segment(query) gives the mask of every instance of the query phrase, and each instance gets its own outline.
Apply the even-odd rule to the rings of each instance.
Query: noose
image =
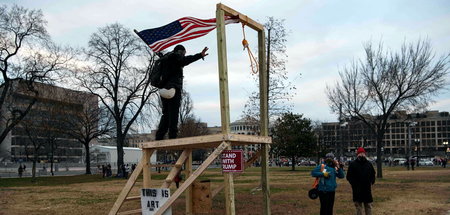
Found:
[[[250,49],[248,41],[246,40],[245,33],[245,25],[246,24],[242,23],[242,27],[243,37],[244,38],[242,42],[243,48],[244,46],[243,50],[247,49],[248,55],[249,55],[249,59],[251,64],[252,73],[254,74],[258,73],[258,63],[256,59]]]

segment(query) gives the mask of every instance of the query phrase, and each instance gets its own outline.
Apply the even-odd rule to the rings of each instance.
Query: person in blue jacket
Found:
[[[319,179],[318,187],[320,203],[320,215],[333,215],[333,209],[335,196],[335,192],[337,185],[336,181],[336,177],[341,178],[341,179],[345,177],[344,166],[343,164],[338,162],[334,160],[334,155],[331,153],[327,153],[323,164],[319,164],[311,173],[312,177],[318,177]]]

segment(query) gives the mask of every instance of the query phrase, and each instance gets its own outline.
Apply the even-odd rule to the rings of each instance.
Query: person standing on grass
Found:
[[[23,168],[21,164],[18,169],[18,173],[20,178],[21,178],[23,173]]]
[[[345,178],[344,165],[341,163],[337,164],[339,163],[334,159],[334,155],[331,153],[327,153],[323,164],[319,164],[311,173],[312,177],[319,177],[319,182],[318,187],[320,203],[320,215],[332,215],[333,213],[334,202],[335,196],[335,192],[337,185],[336,181],[336,177],[341,178]]]
[[[181,181],[182,180],[181,175],[181,168],[176,175],[174,179],[174,181],[176,184],[176,188],[179,188],[179,184]]]
[[[371,215],[373,198],[372,197],[371,188],[375,181],[375,171],[371,163],[367,160],[366,155],[365,149],[361,147],[357,149],[357,156],[356,160],[350,163],[347,172],[347,179],[352,187],[353,195],[353,201],[356,208],[356,215]]]

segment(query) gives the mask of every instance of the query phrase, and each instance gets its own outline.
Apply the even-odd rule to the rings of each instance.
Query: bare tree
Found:
[[[445,85],[445,79],[449,69],[449,54],[436,59],[431,49],[429,42],[419,40],[416,44],[403,44],[399,52],[385,51],[381,42],[377,48],[373,48],[371,41],[365,45],[365,59],[355,62],[340,72],[340,80],[333,87],[327,86],[327,93],[331,109],[338,114],[341,105],[343,117],[348,118],[357,119],[365,123],[372,131],[376,136],[377,160],[377,177],[382,179],[382,156],[383,138],[388,125],[387,121],[392,113],[398,110],[407,110],[411,111],[424,108],[432,101],[432,95],[436,95]]]
[[[195,118],[195,116],[191,116],[186,119],[185,120],[179,127],[179,137],[187,137],[198,136],[207,135],[209,132],[207,128],[207,124],[206,123],[202,123],[200,119]]]
[[[32,176],[34,181],[36,170],[36,163],[45,157],[51,162],[50,171],[53,176],[53,168],[54,154],[58,146],[58,139],[60,136],[61,124],[58,119],[61,115],[59,106],[55,106],[40,102],[38,98],[38,102],[33,107],[29,114],[23,119],[19,126],[24,128],[25,132],[28,137],[28,140],[25,146],[25,150],[27,159],[32,160]]]
[[[194,118],[193,109],[193,102],[190,96],[190,94],[183,89],[182,92],[182,96],[179,113],[179,125],[181,126],[186,123],[187,120],[191,118]]]
[[[85,53],[92,64],[84,68],[84,72],[80,74],[81,86],[99,97],[101,102],[113,117],[115,122],[118,157],[117,163],[119,167],[123,162],[125,137],[148,101],[151,95],[156,92],[155,88],[151,87],[149,77],[149,72],[153,65],[155,55],[151,54],[148,48],[141,43],[136,36],[132,34],[130,30],[117,23],[108,25],[99,29],[97,33],[92,34],[88,44],[88,48]]]
[[[290,111],[292,107],[290,101],[295,94],[295,87],[288,79],[286,68],[286,61],[287,56],[286,51],[286,45],[288,33],[284,25],[284,20],[279,20],[269,16],[268,19],[264,26],[267,30],[266,41],[268,77],[269,83],[268,87],[269,119],[273,119],[281,116],[282,114]],[[244,118],[257,120],[253,123],[256,125],[259,121],[260,105],[260,100],[259,89],[258,91],[252,92],[245,106],[243,114]],[[255,80],[258,84],[258,76],[256,76]]]
[[[113,120],[111,116],[104,107],[98,107],[98,102],[97,98],[90,100],[85,100],[82,104],[82,110],[76,114],[69,117],[67,117],[62,120],[65,125],[65,134],[75,139],[79,142],[84,145],[86,154],[85,158],[86,166],[86,174],[91,174],[91,170],[90,163],[91,160],[90,155],[90,144],[92,140],[97,138],[108,134],[113,128]]]
[[[36,121],[35,121],[28,123],[24,123],[24,129],[28,139],[25,144],[25,152],[27,159],[32,161],[32,181],[34,182],[36,179],[36,163],[40,160],[40,156],[42,156],[43,152],[42,148],[45,144],[45,140],[38,138],[39,134],[34,130]]]
[[[0,142],[3,142],[9,132],[28,114],[35,103],[38,96],[38,92],[35,88],[34,83],[49,81],[51,73],[62,70],[65,66],[72,58],[72,56],[69,48],[62,48],[52,43],[48,34],[45,28],[46,22],[40,10],[30,10],[17,6],[13,6],[9,8],[6,6],[0,6],[0,71],[2,74],[0,78],[0,109],[6,113],[1,115],[2,126],[0,128]],[[24,90],[32,97],[25,106],[18,107],[12,102],[15,98],[14,93],[19,90]],[[26,85],[26,88],[21,87]]]

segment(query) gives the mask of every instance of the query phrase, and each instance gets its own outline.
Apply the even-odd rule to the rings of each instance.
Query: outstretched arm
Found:
[[[208,48],[206,46],[200,53],[193,55],[186,56],[181,58],[180,60],[182,61],[179,63],[183,66],[186,66],[193,62],[194,62],[200,59],[200,58],[204,59],[203,58],[209,54],[205,52],[209,51],[208,50]]]

